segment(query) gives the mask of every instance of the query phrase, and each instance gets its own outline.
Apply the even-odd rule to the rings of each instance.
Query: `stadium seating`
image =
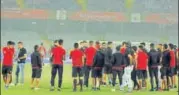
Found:
[[[122,40],[139,41],[166,42],[172,42],[177,44],[177,33],[178,29],[177,24],[163,24],[149,23],[142,21],[139,23],[129,23],[131,22],[123,23],[119,22],[93,21],[86,22],[80,21],[73,21],[68,18],[64,21],[60,21],[55,19],[55,14],[56,10],[63,9],[67,10],[67,15],[69,15],[73,12],[76,12],[81,10],[79,5],[77,4],[76,0],[52,0],[54,1],[48,0],[25,0],[24,3],[25,7],[29,9],[39,9],[48,10],[48,11],[52,17],[44,20],[38,19],[12,19],[2,18],[1,31],[2,29],[2,41],[3,45],[8,40],[22,41],[26,44],[28,49],[32,50],[32,46],[35,44],[40,44],[44,40],[41,34],[49,35],[45,39],[51,41],[58,38],[62,38],[66,41],[64,42],[65,48],[69,49],[74,41],[83,40]],[[144,16],[150,13],[177,13],[178,7],[177,9],[178,0],[135,0],[131,12],[135,13],[139,12],[143,16]],[[124,0],[87,0],[87,11],[112,12],[120,12],[127,13]],[[15,0],[2,0],[2,10],[11,9],[17,9],[18,7]]]

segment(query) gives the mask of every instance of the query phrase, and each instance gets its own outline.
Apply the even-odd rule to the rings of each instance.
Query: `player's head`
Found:
[[[177,49],[177,45],[174,45],[174,49],[176,50]]]
[[[116,46],[116,51],[120,51],[121,45],[117,45],[119,46]]]
[[[37,45],[34,46],[34,51],[38,51],[39,50],[39,46]]]
[[[7,47],[12,48],[13,48],[15,43],[11,41],[8,41],[7,43]]]
[[[12,41],[12,45],[9,47],[14,48],[15,46],[15,42]]]
[[[127,47],[131,47],[131,42],[129,40],[126,44]]]
[[[79,48],[79,44],[78,43],[74,43],[74,47],[75,49]]]
[[[83,41],[80,42],[80,47],[83,47],[84,45]]]
[[[144,48],[146,46],[145,42],[141,42],[140,45],[142,45]]]
[[[89,41],[89,46],[93,46],[94,45],[94,41]]]
[[[61,47],[63,44],[63,39],[59,39],[58,42]]]
[[[163,45],[162,44],[158,44],[157,46],[157,50],[158,49],[162,50]]]
[[[98,41],[96,41],[95,44],[96,49],[98,49],[102,46],[100,46],[100,42]]]
[[[39,44],[42,46],[43,46],[43,43]]]
[[[54,46],[58,46],[59,45],[58,40],[55,40],[54,42]]]
[[[104,41],[101,46],[101,49],[105,49],[106,47],[106,43]]]
[[[138,49],[141,51],[143,51],[144,48],[143,45],[139,45]]]
[[[108,47],[112,48],[113,46],[113,42],[109,41],[107,44]]]
[[[135,53],[137,50],[137,46],[132,46],[132,49]]]
[[[23,42],[19,41],[21,42],[18,42],[18,48],[22,48],[23,46]]]
[[[150,45],[150,49],[154,49],[155,47],[154,43],[151,43]]]
[[[88,45],[87,41],[83,41],[84,47],[88,47]]]
[[[122,47],[125,47],[123,48],[127,47],[127,42],[122,42]]]
[[[173,50],[174,49],[174,45],[171,43],[168,44],[170,50]]]
[[[168,45],[167,44],[163,44],[163,50],[168,50]]]

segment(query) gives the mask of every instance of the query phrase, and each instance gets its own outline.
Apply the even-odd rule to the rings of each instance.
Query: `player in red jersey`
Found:
[[[124,55],[127,47],[127,43],[125,41],[124,43],[123,41],[122,46],[120,50],[120,53]]]
[[[14,46],[14,42],[10,41],[8,41],[7,44],[7,46],[2,49],[3,55],[2,70],[3,79],[5,84],[5,88],[8,89],[10,82],[11,84],[12,78],[12,69],[13,65],[14,51],[15,53]]]
[[[70,59],[72,59],[72,70],[73,84],[73,91],[76,92],[77,90],[77,77],[79,77],[80,91],[83,91],[83,73],[82,69],[84,62],[84,53],[79,49],[79,45],[80,44],[76,43],[74,45],[74,51],[73,49],[70,53]]]
[[[62,79],[63,75],[63,60],[65,60],[65,56],[66,52],[64,48],[63,50],[62,44],[63,46],[63,41],[61,38],[59,41],[57,41],[57,43],[54,44],[57,46],[52,49],[52,57],[53,55],[52,60],[52,68],[51,75],[52,73],[51,80],[51,87],[50,91],[54,91],[55,87],[54,88],[55,77],[57,73],[58,70],[58,91],[61,91],[62,80],[63,78]]]
[[[89,77],[93,63],[94,57],[96,53],[96,50],[94,46],[94,42],[92,41],[89,42],[89,47],[85,50],[86,62],[85,69],[84,73],[85,71],[84,75],[85,73],[84,81],[84,85],[85,83],[86,87],[88,87]]]
[[[176,79],[175,81],[176,77],[175,79],[176,76],[174,75],[175,71],[176,61],[175,57],[176,59],[175,55],[174,46],[173,44],[169,44],[169,48],[170,58],[170,67],[169,65],[170,69],[170,74],[172,86],[173,89],[175,87],[176,89]]]
[[[137,69],[137,73],[138,79],[139,83],[138,81],[139,85],[139,89],[143,88],[142,87],[142,79],[144,79],[144,81],[147,88],[147,81],[146,83],[147,75],[147,68],[148,58],[147,53],[143,50],[143,46],[141,45],[140,44],[139,48],[136,59],[137,61],[136,65]]]

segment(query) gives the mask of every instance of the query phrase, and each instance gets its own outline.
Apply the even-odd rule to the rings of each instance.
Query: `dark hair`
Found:
[[[163,44],[164,49],[168,49],[168,45],[167,44]]]
[[[100,42],[98,41],[96,41],[96,44],[100,44]]]
[[[122,42],[122,45],[127,45],[127,42]]]
[[[177,49],[177,45],[174,45],[174,49]]]
[[[161,44],[157,44],[161,46],[163,45]]]
[[[107,43],[103,42],[102,45],[105,45]]]
[[[167,45],[171,48],[169,49],[174,49],[174,45],[171,43],[170,43]]]
[[[93,44],[94,42],[93,41],[89,41],[89,44]]]
[[[119,46],[116,46],[116,51],[119,51],[121,47],[121,45],[117,45]]]
[[[54,43],[57,43],[58,41],[59,40],[55,40]]]
[[[145,46],[146,45],[145,42],[143,42],[139,44]]]
[[[16,44],[12,41],[8,41],[7,44],[8,45],[14,45]]]
[[[132,46],[132,48],[136,53],[137,49],[137,46]]]
[[[79,43],[82,44],[84,42],[82,41]]]
[[[39,46],[37,45],[34,46],[34,51],[37,51]]]
[[[88,42],[84,40],[83,43],[87,43]]]
[[[131,47],[131,42],[129,41],[126,43],[127,47]]]
[[[154,43],[151,43],[150,46],[150,48],[154,48],[155,47]]]
[[[143,45],[139,45],[139,48],[143,50]]]
[[[43,45],[43,43],[40,44]]]
[[[12,45],[15,45],[15,42],[12,42]]]
[[[11,45],[12,43],[12,41],[8,41],[7,44],[7,45]]]
[[[18,44],[22,44],[24,43],[20,41],[19,43],[18,41]]]
[[[62,45],[63,43],[63,39],[59,39],[58,41],[59,45]]]
[[[109,45],[113,43],[114,42],[109,41],[107,44]]]
[[[78,48],[79,46],[79,44],[78,43],[74,43],[74,48]]]

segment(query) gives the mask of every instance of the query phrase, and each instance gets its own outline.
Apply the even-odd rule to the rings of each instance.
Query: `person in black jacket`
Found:
[[[124,72],[123,68],[126,63],[125,57],[124,57],[122,53],[120,53],[120,47],[122,46],[117,46],[116,49],[116,53],[113,54],[111,59],[112,67],[112,73],[113,77],[112,82],[112,86],[113,86],[112,91],[113,93],[115,91],[116,79],[118,75],[119,82],[121,86],[122,84],[122,77]]]
[[[154,48],[155,46],[152,42],[150,45],[150,50],[148,54],[149,58],[148,64],[149,70],[150,79],[151,85],[151,90],[149,91],[154,91],[154,82],[153,77],[155,77],[155,82],[156,80],[155,84],[156,82],[156,91],[160,90],[159,89],[159,85],[158,72],[159,72],[158,68],[160,61],[160,53]]]
[[[34,51],[31,55],[31,61],[32,71],[32,75],[31,88],[34,89],[34,81],[36,83],[35,86],[35,90],[38,90],[39,88],[39,83],[41,75],[42,69],[42,62],[40,54],[38,50],[39,50],[39,46],[37,45],[34,46]]]
[[[108,82],[110,86],[112,83],[112,66],[111,62],[112,54],[113,50],[112,52],[113,43],[112,42],[108,42],[107,44],[107,48],[105,50],[105,62],[103,70],[103,81],[104,83],[102,84],[106,85],[107,81],[108,78]]]
[[[170,64],[169,66],[170,60],[170,54],[168,49],[168,45],[166,44],[164,44],[163,47],[162,60],[162,73],[161,78],[163,79],[163,83],[162,81],[164,91],[169,91],[169,83],[170,85],[169,79],[170,69],[169,68]]]
[[[102,43],[102,45],[101,49],[99,49],[96,53],[95,58],[94,56],[94,61],[92,67],[92,71],[93,85],[92,90],[100,90],[100,84],[102,81],[102,70],[104,66],[104,62],[105,54],[106,43]]]

